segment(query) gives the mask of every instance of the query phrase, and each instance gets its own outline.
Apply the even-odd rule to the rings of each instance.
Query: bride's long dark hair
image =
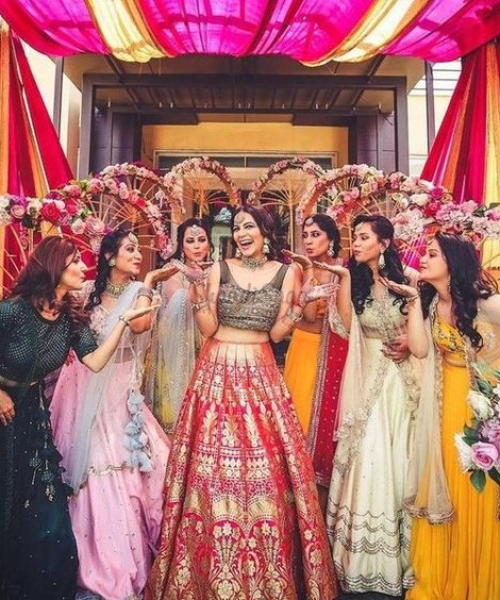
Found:
[[[384,277],[397,283],[408,284],[408,279],[404,274],[403,266],[398,252],[394,244],[394,227],[389,219],[381,215],[358,215],[354,220],[352,226],[353,233],[357,226],[363,223],[368,223],[380,242],[384,241],[388,242],[388,246],[384,253],[385,265],[384,269],[379,269],[380,274]],[[372,302],[371,287],[374,283],[372,269],[366,264],[357,262],[352,256],[349,260],[348,267],[351,274],[351,296],[355,311],[359,315],[363,313],[367,303]],[[406,301],[404,297],[390,292],[394,297],[394,303],[400,305],[400,311],[405,314]]]
[[[472,242],[463,236],[439,233],[434,238],[439,245],[447,265],[450,278],[450,289],[456,325],[460,333],[468,338],[473,347],[477,350],[481,349],[483,345],[483,338],[474,325],[474,321],[478,313],[478,303],[479,299],[485,299],[498,292],[497,282],[482,268],[478,254]],[[429,283],[421,281],[419,285],[424,316],[428,318],[431,304],[437,293],[436,289]]]

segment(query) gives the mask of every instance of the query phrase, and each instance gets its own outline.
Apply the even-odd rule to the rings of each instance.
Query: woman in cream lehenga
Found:
[[[462,471],[454,438],[472,418],[472,410],[467,399],[474,376],[471,365],[478,362],[484,368],[498,368],[500,356],[500,299],[495,282],[482,271],[477,253],[472,243],[464,237],[439,233],[428,245],[426,253],[421,262],[421,303],[426,322],[425,330],[429,341],[429,354],[417,417],[414,448],[410,465],[406,506],[415,517],[411,548],[411,557],[416,584],[406,596],[407,600],[500,600],[500,552],[499,489],[490,479],[480,494],[471,484],[468,473]],[[399,293],[414,295],[416,290],[398,289]]]
[[[226,598],[266,598],[331,600],[336,592],[332,562],[317,496],[313,470],[291,401],[278,370],[269,342],[283,339],[302,316],[303,307],[307,302],[332,292],[332,286],[306,286],[297,303],[293,301],[294,276],[292,272],[275,260],[274,225],[272,218],[262,207],[244,206],[236,211],[232,223],[233,238],[242,256],[213,265],[205,288],[201,272],[191,288],[196,319],[199,329],[206,338],[181,408],[173,439],[172,451],[165,482],[165,506],[161,546],[149,579],[146,594],[146,600],[212,600]]]
[[[191,268],[197,265],[207,266],[211,249],[210,232],[205,222],[196,218],[189,218],[178,227],[176,250],[170,258],[170,264],[178,269],[177,273],[161,284],[162,305],[158,314],[149,355],[145,389],[149,404],[163,428],[169,433],[173,431],[188,384],[193,371],[196,358],[203,342],[203,338],[196,324],[189,292],[190,283],[187,274]],[[206,269],[203,274],[207,277],[210,270]]]
[[[389,291],[385,284],[385,276],[399,283],[408,283],[412,271],[404,269],[393,242],[394,228],[386,217],[379,215],[359,215],[353,222],[352,257],[349,264],[353,310],[348,351],[341,391],[337,435],[338,439],[328,502],[327,525],[333,548],[333,556],[339,580],[344,591],[353,593],[376,592],[399,597],[410,583],[409,574],[410,519],[402,514],[404,488],[409,460],[409,449],[413,434],[413,416],[418,402],[418,391],[410,360],[393,359],[390,343],[418,325],[414,309],[415,297],[407,299],[400,294]],[[427,349],[424,341],[412,337],[411,353],[423,357]]]

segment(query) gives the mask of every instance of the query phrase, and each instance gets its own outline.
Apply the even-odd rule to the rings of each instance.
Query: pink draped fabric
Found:
[[[369,10],[378,4],[380,0],[205,0],[132,0],[123,6],[132,14],[131,7],[138,9],[156,44],[169,56],[188,54],[218,54],[240,56],[255,54],[281,54],[312,64],[331,54],[341,44],[349,40],[350,34],[363,23]],[[500,34],[500,0],[428,0],[427,5],[388,46],[378,49],[383,53],[413,56],[436,61],[452,60],[471,51]],[[101,22],[89,9],[90,4],[82,0],[0,0],[0,14],[21,37],[36,49],[47,54],[64,55],[86,52],[110,53],[102,34],[110,24],[108,16]]]
[[[107,53],[108,51],[90,15],[84,0],[50,0],[50,2],[38,0],[0,0],[0,15],[21,38],[29,43],[32,47],[45,54],[66,55],[84,52],[101,53]]]
[[[461,0],[431,0],[423,10],[384,51],[385,54],[394,54],[412,56],[431,61],[450,61],[469,53],[476,48],[492,39],[500,33],[500,0],[477,0],[465,2]]]
[[[237,56],[252,54],[283,54],[299,60],[309,61],[324,55],[341,43],[357,24],[373,0],[359,0],[355,1],[287,0],[280,2],[265,0],[241,1],[208,1],[201,3],[195,0],[137,0],[155,38],[169,55],[192,53],[227,54]]]

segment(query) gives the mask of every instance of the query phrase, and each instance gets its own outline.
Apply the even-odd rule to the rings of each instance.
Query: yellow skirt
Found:
[[[284,379],[293,401],[299,421],[305,434],[308,432],[311,417],[313,400],[319,356],[321,334],[295,329],[287,352],[284,373]]]
[[[500,523],[496,516],[499,489],[490,479],[483,492],[479,493],[473,488],[468,476],[461,471],[454,442],[454,435],[462,430],[465,422],[470,422],[470,408],[466,399],[469,388],[467,369],[443,363],[443,420],[442,437],[443,459],[451,498],[455,513],[453,521],[447,524],[431,525],[423,519],[415,519],[412,534],[411,557],[416,579],[415,585],[406,596],[406,600],[500,600]]]

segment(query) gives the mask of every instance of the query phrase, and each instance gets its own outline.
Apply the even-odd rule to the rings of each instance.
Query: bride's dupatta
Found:
[[[404,505],[406,509],[412,516],[425,518],[434,524],[452,521],[454,511],[449,494],[447,480],[443,464],[441,440],[442,363],[442,358],[434,343],[432,333],[432,324],[436,316],[437,296],[431,305],[429,317],[426,321],[426,329],[429,340],[429,352],[425,365],[422,380],[422,391],[416,418],[414,445],[411,456]],[[474,324],[483,337],[483,348],[476,353],[467,339],[463,338],[466,350],[466,364],[472,382],[474,374],[471,364],[481,363],[491,368],[498,367],[500,356],[500,295],[496,294],[487,299],[478,301],[478,314]]]

